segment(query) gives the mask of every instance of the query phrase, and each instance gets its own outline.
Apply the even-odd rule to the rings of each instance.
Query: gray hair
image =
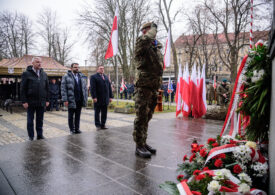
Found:
[[[39,57],[33,57],[32,60],[32,64],[35,60],[39,60],[41,61],[43,60]]]

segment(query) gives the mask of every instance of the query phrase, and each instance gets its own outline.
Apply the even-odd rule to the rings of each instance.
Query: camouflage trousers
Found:
[[[148,124],[152,117],[154,112],[154,110],[157,104],[157,100],[158,90],[151,89],[147,88],[136,88],[134,94],[135,105],[136,117],[134,123],[134,130],[133,134],[134,142],[135,140],[137,146],[144,146],[146,143],[148,127]]]

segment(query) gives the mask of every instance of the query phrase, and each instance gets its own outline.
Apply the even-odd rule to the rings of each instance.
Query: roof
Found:
[[[4,59],[0,61],[0,75],[7,75],[5,74],[12,75],[20,75],[27,67],[28,66],[32,64],[32,58],[35,56],[31,55],[24,55],[23,57],[7,59]],[[42,59],[42,63],[41,66],[44,70],[49,76],[61,76],[65,74],[69,68],[62,65],[52,58],[43,56],[37,56]]]
[[[4,59],[1,61],[0,62],[0,66],[5,67],[7,67],[12,68],[10,67],[17,68],[25,68],[30,65],[32,64],[32,58],[36,56],[30,55],[25,55],[22,57],[18,58]],[[53,59],[53,58],[41,56],[37,56],[40,57],[42,59],[42,63],[41,65],[43,69],[55,69],[68,70],[68,68],[62,65]]]
[[[212,45],[216,43],[215,36],[215,34],[206,34],[199,37],[199,35],[186,35],[182,34],[175,42],[175,47],[177,48],[181,48],[188,44],[189,45],[190,45],[194,44],[194,40],[198,39],[196,45],[201,45],[205,44],[208,45]],[[260,39],[267,41],[268,39],[269,31],[255,31],[254,33],[253,31],[254,42],[258,41]],[[222,44],[227,42],[226,37],[224,33],[216,34],[220,44],[221,43]],[[239,36],[240,38],[244,36],[245,38],[245,40],[249,41],[249,32],[241,32]],[[234,39],[234,33],[228,33],[228,37],[230,41],[233,41]]]

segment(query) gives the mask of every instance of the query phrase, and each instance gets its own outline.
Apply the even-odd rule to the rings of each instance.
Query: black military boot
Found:
[[[156,154],[156,149],[153,148],[147,144],[145,144],[145,148],[152,154]]]
[[[138,145],[136,148],[136,153],[135,151],[136,155],[137,155],[143,158],[150,158],[151,157],[151,153],[144,147],[139,147]]]

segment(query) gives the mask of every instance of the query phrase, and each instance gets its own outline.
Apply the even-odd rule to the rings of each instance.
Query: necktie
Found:
[[[103,80],[105,80],[104,76],[105,75],[101,74]]]

